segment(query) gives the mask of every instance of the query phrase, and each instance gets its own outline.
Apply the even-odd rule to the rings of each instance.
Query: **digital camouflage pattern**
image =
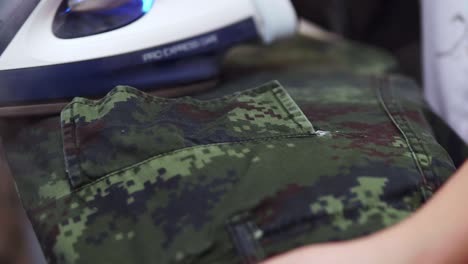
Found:
[[[377,49],[368,47],[357,43],[342,40],[325,42],[323,41],[318,41],[305,37],[298,36],[298,37],[278,42],[268,47],[253,45],[247,45],[236,47],[228,53],[224,62],[225,67],[223,71],[224,77],[230,79],[234,76],[240,76],[244,77],[256,73],[266,71],[279,71],[284,72],[292,68],[305,72],[312,73],[325,73],[330,72],[337,73],[370,74],[380,74],[386,72],[391,72],[397,70],[397,64],[393,57]]]
[[[306,39],[297,39],[266,48],[244,47],[230,54],[225,66],[224,82],[215,91],[192,98],[166,99],[153,97],[128,87],[118,87],[98,102],[77,98],[57,117],[8,120],[8,131],[3,132],[8,159],[23,201],[49,263],[255,263],[269,257],[307,244],[350,239],[368,234],[399,222],[420,207],[453,173],[454,167],[446,152],[435,140],[421,112],[424,107],[415,83],[400,77],[375,77],[392,68],[385,54],[379,62],[379,53],[358,46],[354,52],[373,54],[368,65],[359,58],[353,67],[350,59],[359,55],[340,53],[343,46],[353,54],[352,44],[322,44]],[[341,58],[333,59],[332,54],[339,54]]]
[[[314,132],[313,127],[285,90],[276,83],[256,89],[210,101],[199,101],[191,98],[169,99],[154,97],[127,87],[117,87],[102,100],[96,102],[78,97],[63,111],[61,116],[64,139],[64,148],[67,159],[67,167],[71,184],[75,187],[90,183],[104,175],[155,156],[179,149],[217,143],[245,141],[246,140],[300,135]]]

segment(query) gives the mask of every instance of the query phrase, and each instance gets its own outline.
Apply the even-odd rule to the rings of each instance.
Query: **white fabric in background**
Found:
[[[433,110],[440,116],[468,143],[468,0],[422,0],[423,12],[424,70],[424,80],[425,96]]]

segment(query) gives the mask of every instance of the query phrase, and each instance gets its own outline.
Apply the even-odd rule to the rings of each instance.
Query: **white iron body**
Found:
[[[104,10],[106,9],[118,7],[130,2],[132,0],[68,0],[68,6],[70,9],[70,11],[77,12],[86,12],[96,10]]]
[[[119,62],[118,57],[124,55],[126,60],[136,64],[155,63],[196,55],[199,51],[205,53],[210,50],[226,49],[233,45],[250,40],[225,34],[229,38],[234,37],[233,41],[223,39],[222,30],[229,28],[236,24],[251,21],[257,36],[265,43],[270,43],[278,39],[295,34],[297,19],[290,0],[157,0],[153,3],[147,0],[140,0],[152,5],[142,17],[125,26],[106,32],[78,38],[66,39],[57,38],[51,30],[57,11],[63,0],[41,0],[3,52],[0,49],[0,89],[4,89],[5,85],[12,85],[12,79],[18,80],[22,74],[34,71],[34,77],[26,76],[32,82],[48,82],[52,75],[44,74],[42,80],[36,79],[42,75],[36,72],[42,68],[46,71],[58,66],[68,66],[67,70],[61,67],[58,74],[77,70],[81,62],[99,61],[99,65],[106,64],[105,58],[112,58],[108,63]],[[12,101],[48,99],[48,96],[25,96],[22,92],[20,96],[12,96]],[[81,95],[78,91],[62,94],[67,97]],[[10,94],[0,91],[0,102],[9,101],[2,98]],[[90,64],[84,63],[82,71],[87,72]],[[56,84],[65,85],[63,79]],[[107,89],[111,90],[112,81]],[[228,34],[234,35],[238,30]],[[84,79],[87,74],[81,74]],[[118,83],[131,85],[133,83]],[[132,53],[135,57],[130,60]],[[14,79],[11,74],[17,75]]]

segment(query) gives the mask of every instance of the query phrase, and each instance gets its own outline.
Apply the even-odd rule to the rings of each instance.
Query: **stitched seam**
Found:
[[[179,149],[166,153],[155,156],[117,171],[115,171],[102,177],[97,180],[75,189],[71,188],[70,192],[57,197],[52,201],[43,205],[35,206],[32,210],[35,208],[44,208],[50,205],[50,204],[54,204],[64,199],[68,198],[72,195],[76,193],[80,192],[87,188],[92,186],[95,184],[115,175],[145,164],[154,160],[156,160],[165,156],[175,154],[179,152],[185,151],[193,149],[211,146],[230,145],[242,144],[251,143],[261,143],[278,140],[289,138],[297,139],[302,138],[307,138],[314,137],[316,134],[295,134],[297,135],[281,136],[251,140],[232,142],[228,142],[218,143],[203,145],[199,145],[181,149]]]
[[[194,98],[190,97],[173,98],[167,98],[159,97],[149,94],[144,93],[137,90],[128,86],[120,86],[116,87],[113,91],[109,92],[106,96],[99,100],[93,100],[82,98],[76,99],[68,105],[72,107],[77,104],[78,105],[95,106],[102,103],[108,98],[116,94],[120,93],[127,94],[129,93],[144,99],[149,100],[153,102],[163,103],[167,104],[172,102],[183,101],[189,98],[191,99],[191,102],[198,104],[210,103],[223,102],[234,99],[241,96],[246,95],[256,95],[264,93],[270,89],[279,88],[285,89],[276,81],[272,81],[261,86],[239,92],[221,97],[207,100],[201,100]]]
[[[215,101],[223,102],[231,99],[235,99],[241,96],[250,95],[261,95],[270,92],[283,109],[288,116],[285,118],[297,125],[300,130],[304,133],[313,133],[314,131],[313,126],[305,114],[301,111],[299,107],[283,88],[276,80],[271,82],[255,88],[220,98],[206,101],[202,101],[191,98],[190,99],[192,103],[194,99],[197,104],[209,104]],[[129,87],[118,87],[104,98],[98,101],[80,102],[76,101],[68,106],[71,113],[70,118],[70,122],[73,126],[73,136],[75,152],[79,149],[78,139],[76,135],[76,123],[73,118],[74,112],[74,104],[81,104],[95,107],[100,104],[106,99],[117,93],[131,93],[137,96],[137,98],[145,99],[147,98],[159,103],[161,101],[164,103],[183,101],[183,98],[173,99],[167,99],[153,96],[139,91]],[[90,184],[97,182],[113,172],[110,172],[100,177],[81,186],[81,179],[76,182],[72,180],[72,175],[68,174],[71,189],[79,189]],[[307,122],[311,129],[306,129],[301,122],[297,120],[297,118],[287,107],[284,100],[289,103],[301,116]],[[78,162],[78,175],[74,176],[81,178],[86,177],[86,173],[83,172],[81,161],[81,155],[75,154],[71,160]],[[241,141],[260,139],[260,140],[269,138],[271,137],[257,137],[255,138],[247,138]],[[283,100],[277,96],[279,92],[286,96]],[[160,155],[174,151],[173,150],[168,152],[164,152],[156,155]],[[116,170],[117,172],[128,167],[126,167]],[[232,143],[230,142],[219,142],[219,144],[226,143]],[[206,144],[196,145],[199,146],[206,146]],[[284,134],[284,136],[289,136],[292,134]],[[70,156],[66,154],[65,159]],[[186,149],[185,147],[180,150]],[[271,136],[273,139],[275,136]]]
[[[169,155],[175,154],[179,152],[186,151],[192,149],[207,147],[212,146],[226,145],[230,145],[250,143],[259,143],[290,138],[306,138],[315,136],[314,132],[309,131],[308,133],[293,134],[277,136],[252,138],[236,141],[230,141],[199,145],[182,148],[177,149],[155,155],[137,163],[135,163],[117,170],[109,172],[101,177],[91,182],[79,187],[70,189],[73,191],[65,195],[65,196],[79,191],[102,180],[106,178],[133,168],[139,166],[156,159]],[[357,137],[362,137],[362,135],[358,133],[335,133],[348,136]],[[399,149],[398,148],[390,146],[395,149]],[[57,198],[60,199],[61,197]]]
[[[402,119],[406,124],[406,125],[411,132],[410,132],[412,136],[416,139],[416,142],[412,143],[412,144],[416,143],[421,149],[421,154],[422,154],[426,157],[430,157],[426,149],[423,141],[422,141],[420,137],[418,137],[414,130],[413,126],[411,124],[408,120],[406,116],[402,115]],[[426,177],[427,182],[426,183],[428,187],[432,188],[429,183],[436,183],[438,187],[439,185],[440,187],[440,182],[436,179],[435,175],[436,175],[434,171],[432,166],[429,165],[427,166],[421,163],[421,162],[418,156],[417,159],[420,164],[420,165],[423,170]],[[401,111],[403,111],[403,107],[400,102],[398,105]],[[429,173],[430,175],[431,176],[427,177]],[[438,181],[436,182],[433,181]]]
[[[73,120],[73,134],[75,146],[75,151],[76,149],[77,154],[75,154],[78,168],[77,167],[79,175],[75,175],[81,179],[81,178],[83,174],[82,167],[82,163],[81,155],[79,154],[80,149],[78,141],[77,130],[77,126],[75,120]],[[73,119],[73,116],[71,116],[71,119]],[[74,113],[73,111],[72,113]],[[80,180],[78,181],[80,182]],[[73,185],[75,185],[74,183]]]
[[[70,149],[64,149],[64,157],[66,164],[67,172],[67,176],[71,189],[73,189],[73,186],[77,184],[73,181],[73,176],[82,176],[81,160],[81,156],[77,154],[79,152],[78,139],[76,135],[76,123],[73,119],[73,108],[71,107],[69,108],[70,114],[69,118],[70,124],[69,122],[70,127],[64,128],[64,124],[62,124],[62,131],[64,144],[69,141],[73,142],[73,150],[74,154],[70,155],[68,153]],[[74,161],[75,162],[74,166],[69,166],[70,162],[72,165]],[[66,130],[70,133],[65,133]]]
[[[315,132],[315,130],[312,124],[308,118],[302,111],[298,105],[296,103],[284,89],[280,89],[276,90],[276,88],[280,88],[281,87],[277,86],[273,89],[273,93],[276,99],[280,104],[288,115],[288,118],[294,122],[305,132]],[[299,116],[296,116],[287,106],[288,102],[292,106]],[[300,122],[299,117],[303,117],[307,123],[308,128],[307,126],[306,128],[301,121]],[[282,94],[284,97],[283,99],[281,96]]]
[[[429,156],[426,150],[423,142],[419,136],[415,133],[414,128],[411,123],[408,119],[406,115],[400,115],[403,122],[405,122],[406,127],[410,130],[409,134],[413,136],[412,137],[408,137],[411,143],[411,138],[415,138],[417,142],[412,142],[413,145],[417,144],[420,149],[421,147],[421,152],[425,157],[429,157]],[[423,164],[422,163],[419,158],[420,157],[417,157],[417,161],[418,161],[422,169],[427,182],[426,181],[427,186],[431,189],[433,189],[430,183],[435,183],[434,181],[436,180],[435,173],[432,167],[433,166],[427,166]],[[400,101],[395,101],[395,104],[398,106],[400,113],[404,111],[404,108]],[[394,93],[394,89],[391,89],[390,91],[392,98],[395,98]],[[437,185],[439,185],[439,182],[437,182]],[[428,174],[430,174],[429,176],[428,178]]]
[[[123,172],[127,171],[163,157],[185,151],[200,148],[213,146],[228,145],[242,144],[249,143],[259,143],[289,138],[297,138],[312,137],[316,134],[303,134],[295,134],[269,137],[250,139],[238,141],[226,142],[217,143],[201,145],[194,146],[183,148],[178,149],[160,154],[154,156],[147,159],[123,168],[117,170],[109,173],[89,183],[84,185],[77,188],[72,189],[73,191],[65,196],[81,191],[86,188],[104,180],[108,178]],[[56,200],[63,198],[64,197],[60,197]]]
[[[406,122],[408,127],[412,130],[412,133],[416,139],[422,151],[422,155],[423,153],[427,158],[431,157],[428,150],[427,149],[427,145],[433,143],[425,143],[425,141],[416,135],[413,123],[408,120],[407,116],[403,116],[405,121]],[[426,165],[421,164],[423,168],[427,171],[431,173],[431,176],[429,180],[433,183],[437,184],[438,185],[434,187],[440,187],[442,184],[438,175],[435,170],[433,163],[431,162],[430,164]],[[425,116],[421,113],[421,110],[418,110],[418,112],[421,116]],[[400,108],[403,109],[403,106],[400,102]],[[426,126],[428,126],[427,122],[425,122]]]
[[[413,149],[412,145],[408,137],[398,123],[389,108],[384,98],[382,88],[383,90],[384,86],[388,80],[382,78],[374,77],[377,82],[377,90],[376,88],[378,98],[381,104],[388,116],[395,126],[400,132],[405,140],[412,157],[414,163],[422,178],[424,187],[428,187],[426,178],[424,172],[418,159],[416,153]],[[422,190],[422,194],[425,200],[428,200],[428,196],[424,190]],[[391,90],[391,87],[384,87]]]

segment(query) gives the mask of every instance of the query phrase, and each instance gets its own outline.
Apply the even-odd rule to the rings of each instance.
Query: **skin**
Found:
[[[381,263],[415,264],[419,263],[432,264],[456,264],[468,263],[468,252],[466,248],[468,241],[468,212],[463,205],[468,199],[468,193],[466,189],[468,185],[468,160],[462,167],[426,205],[411,217],[397,225],[367,237],[347,242],[343,242],[304,247],[269,260],[262,264],[333,263],[337,264],[344,263]]]
[[[425,206],[411,217],[397,225],[370,236],[351,241],[308,246],[293,251],[266,261],[261,264],[270,264],[333,263],[337,264],[344,263],[377,263],[384,264],[388,263],[409,264],[423,263],[428,264],[456,264],[468,263],[468,252],[466,248],[468,241],[468,210],[464,210],[463,204],[468,198],[466,190],[468,183],[468,160]],[[15,191],[13,180],[2,150],[1,141],[0,142],[0,263],[29,263],[25,248],[25,244],[19,217],[20,203]]]

